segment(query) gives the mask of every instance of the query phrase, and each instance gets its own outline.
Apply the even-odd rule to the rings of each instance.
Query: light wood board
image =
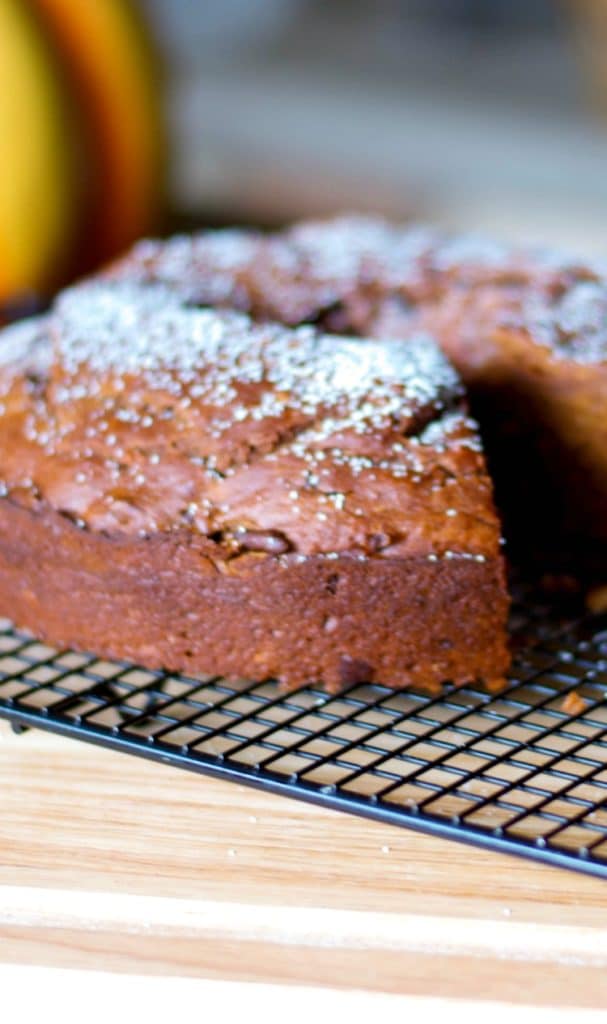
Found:
[[[543,1006],[602,1007],[607,1004],[607,882],[373,823],[34,731],[16,737],[0,723],[0,962],[123,972],[304,985]]]

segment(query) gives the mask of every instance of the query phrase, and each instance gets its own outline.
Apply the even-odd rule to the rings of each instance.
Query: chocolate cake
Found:
[[[142,243],[108,273],[113,277],[166,282],[192,303],[225,305],[245,310],[258,319],[275,319],[287,324],[314,323],[329,331],[402,339],[424,330],[436,337],[464,380],[482,432],[511,550],[545,568],[602,576],[607,572],[607,269],[549,252],[520,249],[469,236],[452,237],[427,227],[397,227],[373,218],[339,218],[333,221],[303,223],[273,237],[230,231]]]
[[[506,631],[507,600],[498,525],[476,425],[467,412],[460,379],[428,335],[388,341],[329,336],[310,326],[292,328],[253,321],[237,311],[198,308],[201,301],[246,306],[261,316],[264,294],[245,282],[264,265],[258,250],[272,250],[274,241],[243,236],[209,240],[170,243],[162,272],[151,274],[146,248],[110,280],[87,282],[62,294],[49,314],[4,331],[0,350],[0,612],[51,642],[177,671],[278,679],[290,687],[314,680],[333,690],[364,680],[396,687],[500,679],[508,666]],[[292,293],[278,289],[272,313],[286,320],[305,318],[298,284]],[[334,289],[319,285],[307,317],[322,319],[337,311]],[[281,254],[268,274],[288,274]],[[209,284],[199,287],[210,246]],[[168,270],[176,247],[175,282]],[[192,261],[181,251],[198,247]]]

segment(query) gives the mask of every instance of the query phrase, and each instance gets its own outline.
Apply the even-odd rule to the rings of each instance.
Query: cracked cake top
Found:
[[[400,556],[483,558],[496,553],[496,519],[475,425],[467,416],[459,379],[431,338],[423,335],[403,342],[327,336],[308,326],[294,329],[254,322],[240,313],[197,308],[165,285],[103,280],[81,285],[64,292],[49,315],[5,330],[0,371],[0,389],[5,437],[0,473],[4,496],[29,507],[48,506],[86,529],[145,537],[175,532],[207,542],[219,567],[242,553],[310,555],[349,551],[358,558]]]

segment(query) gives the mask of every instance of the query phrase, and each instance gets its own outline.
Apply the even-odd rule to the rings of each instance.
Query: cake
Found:
[[[424,331],[435,336],[462,377],[480,426],[511,551],[523,561],[532,557],[537,568],[603,577],[607,569],[607,268],[549,252],[504,245],[474,236],[452,236],[429,227],[397,227],[378,219],[358,217],[303,223],[271,236],[235,231],[213,232],[161,242],[143,242],[107,273],[113,278],[163,282],[178,290],[189,304],[222,305],[247,311],[256,319],[276,320],[291,325],[310,323],[340,334],[357,333],[401,340]]]
[[[0,346],[0,612],[52,643],[173,671],[278,680],[288,688],[314,681],[333,691],[363,681],[436,690],[442,682],[500,681],[508,667],[506,624],[508,605],[498,523],[476,425],[469,416],[460,379],[429,335],[413,334],[401,341],[329,336],[314,326],[289,327],[262,321],[259,296],[256,319],[230,309],[204,308],[186,273],[176,285],[168,273],[153,275],[139,254],[127,274],[123,267],[61,293],[49,313],[4,330]],[[250,306],[243,281],[268,239],[213,240],[212,304]],[[217,269],[218,250],[223,251],[224,278]]]

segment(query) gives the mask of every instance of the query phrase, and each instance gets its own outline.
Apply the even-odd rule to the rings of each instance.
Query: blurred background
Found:
[[[205,0],[94,0],[0,0],[0,298],[11,297],[52,286],[113,256],[140,234],[237,223],[273,226],[298,217],[356,210],[376,211],[398,219],[422,219],[524,241],[545,242],[588,254],[607,255],[607,0]]]

